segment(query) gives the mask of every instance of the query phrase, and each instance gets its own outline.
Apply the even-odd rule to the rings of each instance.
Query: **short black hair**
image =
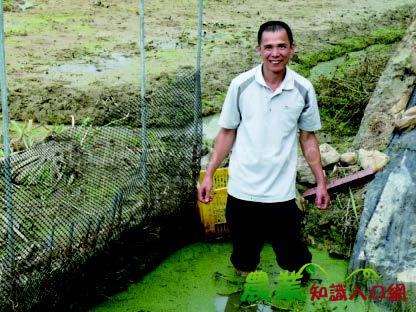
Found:
[[[262,36],[263,32],[268,31],[273,32],[283,30],[285,30],[287,34],[289,41],[290,45],[294,44],[293,43],[293,36],[292,32],[290,28],[285,22],[279,21],[269,21],[264,23],[259,27],[257,39],[258,39],[258,45],[262,44],[261,43]]]

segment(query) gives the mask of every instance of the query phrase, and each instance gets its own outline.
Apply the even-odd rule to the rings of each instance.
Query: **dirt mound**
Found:
[[[69,122],[69,116],[74,115],[79,120],[94,117],[98,126],[118,116],[117,109],[130,109],[131,103],[138,99],[139,82],[137,2],[131,0],[122,2],[113,0],[76,2],[66,0],[58,2],[39,0],[28,10],[6,13],[6,44],[10,93],[10,107],[13,119],[34,119],[43,123]],[[270,9],[268,2],[230,0],[206,3],[204,20],[203,75],[202,79],[204,115],[219,111],[228,85],[233,76],[258,62],[255,46],[257,28],[260,23],[270,19],[284,19],[292,26],[298,46],[300,59],[308,53],[317,52],[349,38],[366,35],[377,35],[374,31],[394,27],[398,29],[407,26],[414,2],[409,0],[382,2],[374,0],[352,2],[334,1],[325,5],[320,1],[279,2],[279,14]],[[147,67],[150,93],[164,85],[157,79],[170,82],[179,64],[186,66],[195,66],[195,57],[197,2],[188,0],[173,7],[162,1],[146,2],[146,47]],[[360,47],[360,43],[350,39],[348,47]]]

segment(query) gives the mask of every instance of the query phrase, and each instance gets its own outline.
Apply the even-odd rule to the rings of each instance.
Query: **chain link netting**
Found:
[[[138,99],[123,107],[114,105],[117,118],[105,126],[95,126],[93,119],[87,119],[80,126],[67,127],[51,133],[46,141],[29,149],[12,154],[11,161],[12,198],[6,198],[6,178],[0,181],[3,204],[12,203],[13,215],[7,215],[5,208],[1,213],[0,308],[5,311],[16,310],[23,311],[28,310],[53,290],[53,278],[60,278],[82,264],[97,252],[119,237],[121,233],[135,227],[145,227],[161,216],[173,215],[194,201],[195,183],[199,170],[202,135],[201,99],[199,86],[200,74],[196,69],[183,68],[178,70],[175,78],[166,85],[158,88],[146,96],[144,104]],[[144,106],[147,111],[147,125],[145,142],[142,137],[141,110]],[[6,163],[5,159],[1,164],[3,173]]]

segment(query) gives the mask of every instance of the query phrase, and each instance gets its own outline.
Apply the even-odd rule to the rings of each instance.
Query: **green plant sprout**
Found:
[[[34,142],[34,131],[32,131],[38,127],[33,128],[33,120],[31,119],[20,124],[17,122],[12,120],[10,123],[10,129],[12,138],[11,143],[12,147],[16,150],[28,149],[32,147]]]
[[[356,204],[355,199],[353,195],[352,190],[349,188],[350,199],[352,207],[357,223],[358,223],[358,216]]]

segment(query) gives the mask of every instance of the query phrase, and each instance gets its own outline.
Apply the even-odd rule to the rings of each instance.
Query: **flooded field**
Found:
[[[118,126],[122,129],[140,124],[137,112],[140,86],[138,2],[132,0],[68,1],[37,0],[5,13],[6,54],[10,107],[10,117],[21,125],[52,125],[66,127],[72,123],[81,127],[88,122],[88,127],[110,125],[123,114],[127,115]],[[258,25],[267,20],[283,19],[293,28],[297,49],[290,67],[310,78],[316,86],[321,76],[331,77],[337,72],[351,73],[348,68],[360,67],[362,59],[372,59],[377,72],[371,83],[373,87],[396,45],[401,39],[415,12],[416,0],[361,1],[320,0],[302,1],[211,0],[205,1],[202,67],[202,99],[206,145],[210,145],[218,132],[217,121],[226,90],[233,77],[259,63],[260,59],[255,50]],[[239,300],[245,280],[236,277],[229,261],[231,245],[227,243],[197,243],[179,250],[142,278],[128,281],[132,284],[122,293],[109,292],[101,295],[108,297],[107,301],[91,309],[91,311],[208,311],[378,311],[370,303],[361,301],[333,302],[326,300],[311,303],[309,290],[311,283],[301,291],[307,298],[306,302],[279,302],[275,307],[265,302],[242,307]],[[163,127],[169,128],[172,120],[181,121],[174,131],[188,124],[193,117],[191,106],[186,112],[189,120],[170,109],[176,102],[171,97],[165,98],[156,92],[172,84],[182,71],[192,69],[195,64],[197,17],[197,1],[191,0],[146,1],[145,20],[148,98],[159,96],[163,101],[149,116],[149,122],[158,132],[149,132],[155,142],[170,150],[176,136],[169,137]],[[310,225],[310,238],[314,262],[322,266],[337,280],[344,279],[349,261],[329,257],[325,248],[333,243],[328,240],[337,238],[338,245],[348,240],[350,244],[335,254],[346,258],[351,251],[353,238],[341,231],[340,221],[327,216],[324,225],[329,229],[324,238],[320,221]],[[280,270],[276,265],[270,245],[265,247],[260,268],[269,274],[271,287],[276,286],[276,278]],[[347,123],[346,130],[340,134],[328,133],[345,150],[354,131]],[[317,270],[314,280],[328,288],[333,282]],[[162,160],[166,167],[181,163],[168,156],[172,163]],[[133,144],[139,149],[138,135],[133,134]],[[115,174],[108,178],[116,184]],[[329,124],[331,116],[327,115],[325,125]],[[155,176],[159,176],[158,167],[154,171]],[[344,204],[337,203],[341,211]],[[176,195],[183,189],[178,186]],[[164,201],[154,200],[158,205]]]
[[[126,291],[110,297],[108,301],[90,310],[92,312],[109,312],[158,311],[171,312],[178,311],[185,312],[202,311],[206,312],[269,311],[329,311],[333,310],[352,311],[378,311],[375,306],[367,307],[362,300],[342,302],[330,302],[327,298],[312,302],[309,290],[314,283],[329,287],[335,282],[331,280],[318,268],[310,283],[302,289],[301,294],[306,296],[306,303],[295,299],[293,302],[279,301],[274,307],[266,302],[259,301],[251,306],[243,305],[240,300],[244,286],[244,279],[235,275],[234,270],[229,261],[231,250],[231,244],[225,243],[216,243],[212,244],[198,243],[181,249],[167,259],[158,267],[143,278],[140,282],[130,285]],[[335,259],[328,256],[326,251],[312,249],[313,262],[322,266],[335,280],[343,280],[346,276],[348,261]],[[262,253],[259,269],[267,273],[269,277],[271,291],[276,289],[277,282],[276,278],[281,270],[276,264],[273,251],[270,245],[266,245]]]

